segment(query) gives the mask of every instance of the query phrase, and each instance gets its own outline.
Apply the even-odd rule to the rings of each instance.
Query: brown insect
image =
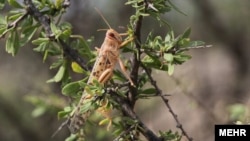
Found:
[[[94,66],[87,82],[88,85],[91,85],[95,79],[96,80],[102,84],[106,83],[112,76],[115,65],[118,61],[120,65],[121,69],[123,73],[130,82],[133,87],[135,85],[134,84],[129,76],[126,72],[124,65],[119,57],[119,52],[120,48],[129,42],[134,39],[131,39],[123,42],[121,36],[125,34],[120,34],[110,27],[110,26],[106,20],[98,10],[96,9],[97,11],[101,16],[105,22],[109,27],[109,29],[107,30],[105,38],[101,48],[96,48],[97,50],[98,55],[95,62]],[[84,113],[81,112],[81,108],[87,100],[91,99],[92,95],[89,94],[85,91],[84,91],[72,117],[70,117],[69,124],[69,128],[72,134],[73,133],[77,133],[83,125],[90,114],[92,112],[88,111]]]

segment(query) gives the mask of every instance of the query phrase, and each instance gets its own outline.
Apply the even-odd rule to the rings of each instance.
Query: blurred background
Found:
[[[200,40],[212,45],[212,48],[194,49],[190,50],[188,54],[192,55],[192,59],[183,64],[176,67],[173,76],[168,76],[166,72],[154,71],[153,75],[161,89],[166,93],[173,95],[169,97],[170,103],[187,133],[196,140],[210,141],[214,140],[214,124],[231,124],[237,121],[241,121],[245,123],[249,123],[250,87],[250,47],[250,12],[249,8],[250,4],[250,0],[243,0],[239,1],[231,0],[172,0],[173,3],[183,12],[188,16],[183,15],[174,10],[162,16],[172,25],[176,35],[183,33],[186,28],[191,27],[191,40]],[[55,74],[55,70],[49,70],[50,60],[42,63],[42,55],[32,51],[32,45],[21,48],[17,56],[13,57],[5,52],[4,41],[0,39],[0,141],[27,141],[62,140],[69,135],[68,129],[63,129],[54,139],[50,138],[53,133],[63,121],[57,119],[57,111],[62,109],[69,102],[66,98],[61,96],[60,85],[47,83],[45,82]],[[100,46],[106,33],[104,32],[97,32],[97,29],[108,28],[94,9],[96,7],[102,12],[113,28],[119,31],[126,31],[119,26],[126,27],[129,21],[129,17],[134,11],[129,6],[125,6],[124,2],[116,1],[104,1],[93,0],[89,1],[71,1],[71,5],[63,19],[73,25],[73,33],[83,35],[86,39],[94,37],[95,41],[92,46]],[[153,131],[166,130],[179,131],[176,127],[176,123],[159,97],[151,99],[140,100],[136,105],[136,111],[141,118]],[[165,35],[167,31],[167,27],[160,27],[154,19],[150,18],[145,18],[143,22],[142,32],[145,37],[152,28],[155,35]],[[49,108],[44,105],[50,106],[54,108]],[[35,108],[34,104],[39,106]]]

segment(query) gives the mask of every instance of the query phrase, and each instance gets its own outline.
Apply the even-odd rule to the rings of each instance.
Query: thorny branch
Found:
[[[107,94],[108,93],[110,93],[115,100],[115,101],[121,105],[122,111],[122,112],[126,114],[124,115],[129,117],[138,123],[139,127],[138,129],[148,140],[149,141],[161,141],[161,139],[154,134],[140,119],[136,114],[131,108],[131,106],[128,102],[128,101],[123,98],[116,93],[116,92],[112,90],[108,90]]]
[[[174,112],[172,108],[169,103],[169,101],[162,93],[162,91],[158,86],[156,82],[151,75],[151,71],[142,64],[141,65],[143,69],[144,69],[148,76],[150,80],[151,85],[153,85],[154,86],[156,90],[156,94],[160,96],[169,110],[169,111],[174,118],[177,124],[177,126],[175,126],[181,130],[183,135],[187,137],[186,138],[189,140],[187,141],[191,141],[194,140],[190,137],[189,136],[185,130],[184,129],[182,125],[178,119],[176,114]]]
[[[27,7],[28,14],[34,17],[43,27],[46,33],[47,37],[51,39],[51,40],[55,40],[55,38],[50,26],[50,21],[49,17],[46,16],[41,13],[35,6],[32,1],[33,0],[24,0],[24,3]],[[79,64],[83,69],[88,70],[90,68],[85,65],[86,64],[85,60],[81,57],[77,51],[73,49],[65,42],[61,40],[59,40],[55,42],[57,42],[61,44],[64,52],[66,56],[67,56]],[[70,0],[65,0],[63,4],[64,7],[66,7],[70,5]]]

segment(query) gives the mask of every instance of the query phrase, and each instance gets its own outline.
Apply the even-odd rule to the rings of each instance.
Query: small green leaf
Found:
[[[75,62],[72,62],[71,65],[72,70],[77,73],[84,73],[85,71],[81,68],[82,67]]]
[[[175,55],[174,58],[175,63],[176,63],[180,64],[186,61],[191,59],[191,56],[186,54],[177,54],[179,55]]]
[[[42,42],[39,46],[33,49],[33,51],[39,52],[43,52],[47,49],[48,45],[48,43],[46,42]]]
[[[62,90],[62,94],[68,96],[76,95],[79,91],[80,89],[81,91],[81,86],[80,86],[78,81],[76,82],[72,82],[65,85]]]
[[[1,35],[2,34],[6,31],[6,27],[0,27],[0,37]]]
[[[58,112],[57,117],[58,115],[58,119],[64,118],[68,116],[72,111],[72,108],[70,107],[65,107],[63,111]]]
[[[45,50],[43,58],[43,62],[45,62],[48,56],[49,52],[48,50]]]
[[[49,38],[39,38],[37,39],[32,41],[33,44],[35,45],[39,45],[44,42],[48,43],[50,41]]]
[[[58,119],[65,118],[69,113],[70,112],[61,111],[60,112],[59,111],[57,115]]]
[[[7,18],[9,21],[13,21],[24,15],[24,13],[19,13],[21,12],[17,13],[16,13],[12,15],[7,17]]]
[[[60,66],[60,67],[56,75],[51,79],[47,81],[47,83],[56,82],[60,82],[63,78],[65,74],[66,70],[65,66],[64,65]]]
[[[156,92],[155,88],[149,88],[144,90],[140,93],[145,94],[156,94]]]
[[[27,42],[29,42],[35,33],[37,29],[37,26],[28,26],[30,27],[26,27],[21,34],[21,37],[20,46],[24,46]]]
[[[190,39],[188,38],[184,38],[182,39],[178,42],[179,47],[180,46],[181,47],[185,47],[189,45]]]
[[[6,52],[13,54],[11,55],[14,56],[15,56],[19,48],[20,44],[19,45],[19,40],[17,32],[14,30],[9,34],[9,36],[6,42]]]
[[[33,113],[31,113],[33,117],[38,117],[42,115],[46,112],[46,108],[42,106],[40,106],[38,107],[31,112]]]
[[[171,76],[173,74],[174,70],[174,65],[170,63],[168,65],[168,74]]]
[[[78,139],[78,135],[76,134],[71,134],[70,136],[65,139],[65,141],[76,141]]]
[[[55,5],[56,9],[60,9],[61,8],[64,1],[65,0],[56,0],[55,3]]]
[[[72,35],[69,37],[77,39],[74,41],[76,42],[74,42],[70,45],[73,46],[80,51],[78,52],[80,53],[84,56],[85,56],[89,59],[93,58],[93,54],[92,51],[89,46],[87,41],[81,36],[77,35]]]
[[[12,6],[16,8],[23,8],[23,6],[16,1],[18,0],[8,0],[8,3]]]
[[[0,26],[4,26],[2,25],[7,26],[8,23],[7,22],[4,16],[0,15]]]
[[[60,58],[54,62],[53,63],[50,67],[50,69],[52,69],[57,68],[63,64],[63,60],[64,59]]]
[[[185,30],[182,36],[182,38],[189,38],[189,36],[191,32],[191,28],[189,26],[189,28]]]
[[[63,77],[66,70],[65,66],[63,64],[59,69],[57,73],[54,78],[55,82],[57,82],[61,81]]]
[[[171,35],[168,33],[165,37],[164,41],[167,42],[171,41]]]
[[[52,22],[51,22],[50,26],[53,33],[55,34],[56,38],[58,38],[61,34],[62,33],[60,29]]]
[[[166,63],[172,62],[174,58],[173,55],[174,54],[169,53],[165,53],[164,55],[164,59],[168,62]]]

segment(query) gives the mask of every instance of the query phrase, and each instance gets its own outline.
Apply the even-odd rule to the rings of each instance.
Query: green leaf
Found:
[[[65,66],[63,64],[59,69],[57,73],[54,78],[55,82],[57,82],[61,81],[63,77],[66,70]]]
[[[52,31],[55,35],[56,38],[58,38],[62,33],[60,29],[52,22],[51,21],[50,26]]]
[[[190,39],[188,38],[184,38],[182,39],[178,42],[179,47],[180,46],[181,47],[185,47],[189,45]]]
[[[39,52],[43,52],[47,49],[48,45],[48,43],[46,42],[42,42],[39,46],[33,49],[33,51]]]
[[[78,52],[82,54],[81,55],[85,56],[89,59],[93,58],[94,55],[87,42],[82,36],[76,35],[72,35],[69,37],[76,39],[71,45],[72,46],[76,48],[76,49],[80,51]]]
[[[177,54],[179,55],[175,55],[174,58],[174,62],[178,64],[180,64],[186,61],[191,59],[191,56],[186,54]]]
[[[35,45],[39,45],[43,43],[43,42],[48,43],[50,41],[49,38],[39,38],[37,39],[32,41],[33,44]]]
[[[174,54],[169,53],[165,53],[164,55],[164,59],[168,62],[166,63],[172,62],[174,58],[173,55]]]
[[[142,58],[142,62],[143,62],[145,66],[154,68],[160,70],[166,70],[164,71],[168,70],[168,67],[160,61],[158,57],[154,56],[151,54],[147,53],[146,57],[145,55],[143,59]]]
[[[182,36],[182,38],[189,38],[191,32],[191,28],[189,28],[191,27],[187,28],[184,32]]]
[[[80,65],[75,62],[72,62],[71,65],[72,70],[77,73],[84,73],[85,72]]]
[[[12,6],[16,8],[23,8],[23,6],[16,1],[18,0],[8,0],[8,3]]]
[[[0,0],[0,9],[2,9],[5,5],[5,1],[7,0]]]
[[[72,108],[70,107],[65,107],[63,111],[58,112],[58,115],[57,113],[58,119],[59,119],[67,117],[67,115],[71,113],[72,112]]]
[[[33,113],[31,113],[33,117],[38,117],[42,115],[46,112],[46,108],[42,106],[40,106],[38,107],[31,112]]]
[[[169,32],[165,37],[164,41],[167,42],[171,41],[171,36]]]
[[[168,63],[168,74],[171,76],[173,74],[174,70],[174,65],[172,63]]]
[[[71,134],[70,136],[65,139],[65,141],[76,141],[78,139],[78,135],[76,134]]]
[[[60,9],[61,8],[64,1],[65,0],[56,0],[55,3],[55,5],[56,9]]]
[[[65,74],[66,70],[66,69],[65,65],[64,65],[60,66],[60,67],[56,75],[51,79],[47,81],[47,83],[56,82],[60,82],[63,78]]]
[[[60,58],[54,62],[53,63],[50,67],[50,69],[52,69],[57,68],[63,64],[63,60],[64,59]]]
[[[20,13],[16,13],[12,15],[7,17],[7,18],[9,21],[13,21],[24,15],[24,13],[18,12]]]
[[[0,36],[6,31],[6,27],[0,27]]]
[[[8,38],[6,42],[6,52],[12,54],[12,56],[15,56],[19,48],[20,44],[19,45],[19,40],[17,32],[14,30],[12,30],[11,33],[10,33]]]
[[[145,94],[156,94],[156,89],[154,88],[149,88],[144,90],[140,93]]]
[[[2,25],[7,26],[8,23],[7,22],[4,16],[0,15],[0,25],[2,26],[4,26]]]
[[[23,31],[22,33],[21,31],[21,37],[20,46],[23,46],[30,41],[33,36],[37,30],[37,26],[28,26],[30,27],[26,27]]]
[[[81,86],[80,86],[78,81],[74,82],[72,82],[65,85],[62,90],[62,94],[68,96],[76,95],[79,91],[80,89],[81,91]]]

